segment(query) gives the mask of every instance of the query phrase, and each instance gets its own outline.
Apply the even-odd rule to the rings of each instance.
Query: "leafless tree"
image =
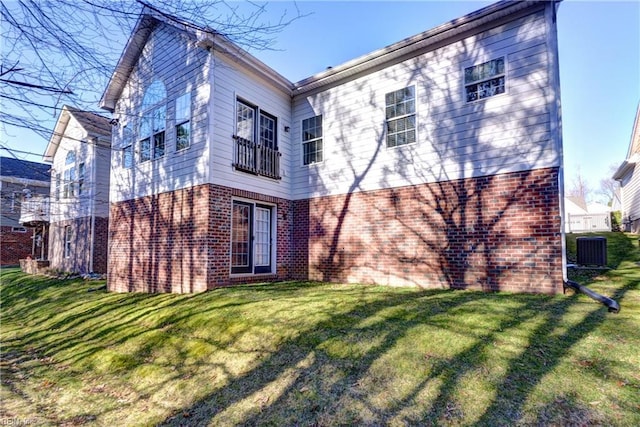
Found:
[[[613,179],[613,175],[614,175],[618,168],[619,164],[615,163],[610,165],[607,172],[607,176],[600,180],[600,188],[598,192],[599,195],[602,196],[606,204],[611,205],[619,188],[619,182]]]
[[[97,109],[97,104],[112,73],[129,35],[143,9],[148,8],[170,20],[177,20],[200,29],[212,29],[226,36],[248,51],[272,47],[275,35],[292,21],[301,17],[299,10],[288,11],[283,9],[274,20],[267,20],[266,5],[252,2],[237,3],[220,0],[11,0],[0,4],[2,50],[0,66],[0,123],[5,131],[11,126],[30,129],[46,138],[50,137],[52,122],[43,122],[43,117],[55,118],[65,103],[90,111]]]
[[[587,202],[593,192],[588,183],[582,174],[581,170],[579,168],[572,181],[570,186],[565,190],[566,196],[572,197],[576,197],[585,202]]]

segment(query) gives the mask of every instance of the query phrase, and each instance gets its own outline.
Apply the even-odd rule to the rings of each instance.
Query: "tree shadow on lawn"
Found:
[[[206,341],[228,352],[248,352],[238,357],[252,358],[251,351],[238,344],[248,331],[259,339],[266,316],[262,313],[255,324],[241,317],[264,307],[273,310],[273,329],[291,328],[276,335],[283,342],[266,343],[260,355],[253,359],[246,373],[238,375],[224,365],[202,364],[201,369],[222,369],[229,380],[209,394],[164,420],[164,425],[243,424],[318,425],[402,423],[415,424],[436,424],[447,423],[512,424],[519,421],[544,422],[553,415],[551,408],[540,408],[540,414],[523,413],[527,399],[544,377],[566,358],[572,348],[610,316],[603,307],[581,295],[553,296],[437,290],[387,292],[365,286],[361,288],[322,284],[281,283],[277,284],[240,286],[191,296],[106,294],[85,298],[86,307],[79,302],[64,316],[47,320],[31,316],[40,325],[36,331],[4,345],[4,352],[32,347],[41,355],[52,356],[57,364],[82,362],[105,348],[138,340],[140,345],[130,359],[135,366],[123,366],[121,374],[129,375],[155,346],[170,345],[144,333],[161,331],[163,337],[171,336],[175,324],[183,335],[190,330],[183,327],[198,312],[198,321],[214,322],[227,316],[240,318],[233,331],[215,331]],[[463,395],[469,375],[493,376],[488,360],[503,353],[510,355],[495,380],[484,380],[490,394],[481,410],[470,409]],[[183,378],[181,365],[189,356],[176,348],[175,372],[160,383],[150,384],[147,396]],[[602,422],[597,409],[583,405],[576,410],[572,396],[559,396],[566,411],[578,411],[583,419]],[[629,290],[637,289],[638,279],[618,288],[612,297],[621,301]],[[87,322],[97,322],[87,335],[62,339]],[[103,414],[135,408],[135,402],[104,410]],[[524,341],[511,348],[506,341],[515,337]],[[11,300],[15,302],[32,300],[28,293]],[[109,315],[108,308],[119,310],[117,316]],[[574,323],[576,313],[585,315]],[[331,303],[315,305],[329,298]],[[277,299],[276,310],[269,304]],[[47,302],[50,310],[55,301]]]
[[[482,369],[489,354],[506,333],[522,330],[528,343],[518,348],[522,352],[511,359],[494,387],[494,396],[486,408],[472,415],[480,425],[512,424],[521,420],[526,399],[536,386],[569,352],[572,347],[601,324],[608,314],[605,307],[594,304],[584,319],[559,334],[557,328],[581,296],[556,297],[451,291],[424,291],[416,294],[394,295],[374,302],[359,304],[348,312],[333,316],[285,343],[246,374],[233,378],[223,387],[176,413],[161,424],[170,426],[215,424],[230,425],[256,425],[260,424],[307,425],[379,424],[394,421],[412,424],[433,424],[469,421],[460,395],[466,375]],[[456,350],[416,342],[414,347],[409,343],[422,333],[432,333],[436,343],[441,331],[454,335],[454,341],[441,343]],[[465,314],[487,319],[476,324],[464,322]],[[620,298],[635,285],[629,285],[617,291],[615,297]],[[410,365],[402,369],[387,369],[385,365]],[[533,321],[537,325],[529,330],[526,323]],[[586,414],[597,422],[599,414]],[[504,311],[498,315],[492,312],[496,307]]]

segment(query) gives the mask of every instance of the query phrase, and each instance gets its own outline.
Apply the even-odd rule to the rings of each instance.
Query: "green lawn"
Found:
[[[640,273],[637,235],[607,234],[611,270],[600,275],[581,275],[576,278],[599,292],[617,299],[621,306],[620,314],[607,313],[607,308],[580,294],[549,296],[379,287],[295,282],[231,287],[194,295],[111,294],[98,289],[104,282],[64,281],[23,275],[15,269],[2,270],[1,366],[2,370],[0,424],[23,422],[40,425],[340,425],[640,425]]]

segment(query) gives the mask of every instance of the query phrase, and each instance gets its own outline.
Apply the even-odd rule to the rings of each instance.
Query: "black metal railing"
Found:
[[[280,161],[281,153],[278,151],[237,136],[232,136],[235,142],[234,159],[233,166],[238,170],[275,179],[281,179],[280,173]]]

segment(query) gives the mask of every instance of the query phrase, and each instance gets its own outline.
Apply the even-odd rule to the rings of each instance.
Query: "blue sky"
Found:
[[[622,163],[626,155],[636,110],[640,99],[640,1],[588,1],[566,0],[560,4],[558,17],[564,150],[566,181],[568,188],[579,170],[593,189],[598,189],[600,179],[609,177],[609,165]],[[332,1],[314,1],[282,2],[269,3],[267,18],[277,19],[285,9],[291,14],[298,8],[302,14],[309,14],[294,22],[276,37],[273,51],[251,52],[290,80],[297,81],[322,71],[328,66],[335,66],[491,4],[492,1],[417,1],[397,2],[369,1],[342,2]],[[29,136],[29,142],[17,135],[2,135],[0,141],[12,148],[43,154],[47,142],[36,136]],[[41,160],[33,157],[26,157],[30,160]]]

